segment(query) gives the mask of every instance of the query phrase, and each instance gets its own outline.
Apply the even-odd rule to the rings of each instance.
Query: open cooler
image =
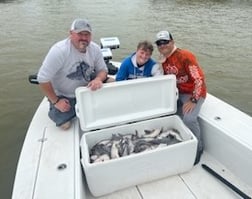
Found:
[[[88,88],[83,87],[76,89],[76,114],[79,119],[81,129],[83,133],[80,144],[81,150],[81,162],[86,178],[87,183],[91,193],[95,196],[100,196],[111,193],[118,190],[159,179],[169,176],[189,171],[193,166],[196,154],[197,144],[197,140],[191,131],[187,128],[179,117],[173,113],[176,113],[178,93],[176,86],[176,77],[172,75],[154,77],[104,84],[102,88],[96,91],[92,91]],[[143,132],[147,129],[175,129],[183,140],[181,142],[145,151],[139,153],[135,153],[121,157],[100,162],[91,162],[90,156],[91,148],[99,142],[111,139],[114,134],[126,135],[136,132]]]

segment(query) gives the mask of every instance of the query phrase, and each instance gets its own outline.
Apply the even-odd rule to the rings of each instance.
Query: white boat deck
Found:
[[[231,182],[241,190],[248,195],[252,196],[252,188],[245,184],[224,167],[210,155],[206,152],[204,152],[200,162],[189,172],[178,175],[173,176],[156,181],[136,186],[123,190],[107,195],[99,197],[93,197],[86,188],[87,199],[93,199],[97,198],[102,199],[127,199],[131,198],[138,199],[180,199],[214,199],[218,198],[225,199],[236,199],[241,197],[237,194],[227,186],[220,181],[214,177],[201,167],[201,164],[205,164],[207,165],[217,172],[223,177]]]
[[[62,131],[53,124],[47,116],[48,106],[48,102],[44,99],[37,111],[29,129],[21,154],[18,166],[12,199],[52,199],[56,198],[67,199],[92,199],[96,198],[91,195],[84,180],[79,156],[80,152],[79,145],[79,124],[77,119],[73,126],[67,131]],[[121,190],[98,198],[107,199],[171,199],[213,199],[217,198],[226,199],[235,199],[241,197],[225,185],[202,168],[200,164],[205,164],[214,170],[249,196],[252,197],[251,174],[247,168],[251,166],[251,153],[241,154],[241,159],[233,166],[226,161],[226,165],[221,164],[219,160],[224,157],[220,154],[219,158],[215,151],[219,149],[207,148],[203,154],[200,163],[192,168],[189,172],[173,176]],[[235,168],[237,164],[241,168],[247,172],[247,176],[241,175],[242,179],[238,178],[237,172]],[[250,147],[249,136],[251,132],[247,132],[248,140],[244,139],[245,143],[241,146]],[[232,151],[227,155],[238,158]],[[57,168],[62,164],[67,167],[61,170]],[[244,148],[237,148],[238,145],[233,147],[241,152]],[[251,117],[243,124],[249,126],[247,122],[251,122]],[[234,171],[236,171],[236,175],[230,171],[230,167]],[[221,121],[225,121],[224,114]],[[213,142],[209,137],[205,137],[210,141]],[[216,148],[220,146],[217,142]],[[231,135],[224,135],[229,138]],[[221,138],[225,141],[228,139]],[[221,151],[226,152],[223,148]],[[211,154],[215,154],[214,158]],[[214,120],[213,122],[220,122]]]
[[[97,198],[106,199],[167,199],[172,198],[185,199],[213,199],[217,198],[228,199],[235,199],[240,197],[237,194],[201,167],[201,164],[206,164],[245,193],[248,195],[252,195],[252,188],[236,177],[227,169],[209,154],[204,151],[200,163],[193,167],[191,171],[182,174],[169,177],[148,183],[139,185],[115,192],[111,194],[99,197],[93,197],[90,193],[85,181],[83,187],[85,187],[84,194],[82,193],[79,195],[85,195],[87,199],[93,199]],[[73,196],[74,190],[79,189],[76,186],[76,180],[72,174],[78,171],[80,165],[76,165],[76,159],[73,157],[75,145],[80,143],[74,141],[74,137],[72,132],[63,132],[54,126],[50,126],[45,129],[44,138],[44,143],[42,147],[39,162],[39,168],[37,172],[36,183],[35,181],[36,187],[33,193],[33,198],[40,199],[49,198],[72,198],[79,197]],[[65,169],[59,170],[57,167],[64,163],[67,167]],[[78,128],[78,123],[77,120],[73,128]],[[77,175],[82,176],[81,171]]]

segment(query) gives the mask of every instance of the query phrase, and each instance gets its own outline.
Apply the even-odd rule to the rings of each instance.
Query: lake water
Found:
[[[209,92],[252,116],[252,24],[252,0],[192,0],[188,1],[184,0],[102,0],[83,1],[71,0],[0,0],[0,105],[1,109],[0,118],[0,190],[1,198],[10,198],[18,159],[28,126],[36,109],[42,98],[42,94],[37,86],[29,84],[27,80],[28,75],[36,72],[52,44],[67,37],[70,25],[75,18],[84,17],[88,18],[94,29],[93,40],[99,43],[100,37],[116,36],[120,38],[121,47],[113,52],[113,59],[119,61],[134,51],[139,40],[146,39],[153,41],[157,32],[164,29],[170,30],[178,47],[188,49],[195,53],[206,75]],[[157,48],[152,58],[158,58]]]

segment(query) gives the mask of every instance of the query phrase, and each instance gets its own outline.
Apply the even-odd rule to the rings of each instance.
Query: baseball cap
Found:
[[[89,20],[83,19],[75,19],[72,24],[71,27],[71,29],[70,30],[75,32],[78,33],[82,32],[83,31],[87,31],[91,33],[92,31],[92,29],[88,21]]]
[[[171,33],[167,31],[161,31],[156,34],[156,39],[155,43],[160,40],[167,40],[168,41],[173,40]]]

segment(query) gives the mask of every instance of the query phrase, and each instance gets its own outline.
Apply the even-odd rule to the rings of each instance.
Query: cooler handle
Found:
[[[75,107],[76,116],[79,118],[80,114],[79,116],[79,110],[76,102]]]

